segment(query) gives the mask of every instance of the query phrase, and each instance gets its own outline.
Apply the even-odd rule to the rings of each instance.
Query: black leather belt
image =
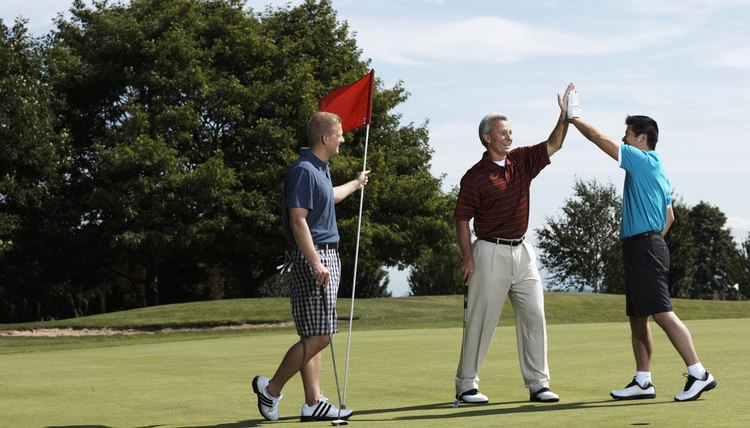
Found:
[[[661,235],[661,232],[655,231],[649,231],[647,232],[646,232],[631,236],[623,239],[625,241],[631,241],[636,240],[641,238],[645,238],[656,235]]]
[[[508,245],[513,246],[517,246],[523,243],[525,237],[522,237],[518,239],[512,240],[508,240],[500,238],[488,237],[483,237],[485,238],[480,238],[478,239],[496,244]]]
[[[323,250],[338,249],[338,243],[325,243],[323,244],[315,244],[315,248],[318,250]]]

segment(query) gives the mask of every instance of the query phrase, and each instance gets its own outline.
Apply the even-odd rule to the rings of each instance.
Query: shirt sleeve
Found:
[[[470,221],[475,215],[475,207],[479,206],[480,196],[478,187],[465,176],[461,180],[459,193],[457,199],[456,207],[454,211],[454,220],[459,221]]]
[[[291,207],[304,208],[310,210],[314,209],[312,197],[314,182],[310,172],[304,168],[298,167],[290,170],[286,183],[286,195],[284,203],[287,208]]]

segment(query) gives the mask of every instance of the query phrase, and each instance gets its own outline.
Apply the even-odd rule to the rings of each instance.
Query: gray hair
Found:
[[[483,117],[479,124],[478,133],[481,144],[482,143],[486,148],[486,144],[483,139],[483,135],[490,132],[491,128],[492,122],[496,120],[500,120],[507,121],[508,117],[501,113],[490,113]]]

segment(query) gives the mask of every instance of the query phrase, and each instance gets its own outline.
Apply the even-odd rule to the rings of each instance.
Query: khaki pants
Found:
[[[536,256],[530,243],[526,241],[516,247],[478,240],[473,243],[474,267],[475,271],[469,285],[469,289],[464,350],[457,369],[456,381],[462,392],[478,388],[480,370],[488,351],[496,327],[501,315],[506,296],[510,297],[515,316],[519,363],[526,388],[533,392],[548,386],[550,378],[547,357],[546,323],[544,313],[544,299],[540,276],[535,262]]]

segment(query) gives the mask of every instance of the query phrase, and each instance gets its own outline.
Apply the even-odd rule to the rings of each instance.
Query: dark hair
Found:
[[[647,144],[650,149],[654,150],[658,141],[658,136],[659,132],[657,122],[653,119],[647,116],[639,115],[629,115],[626,119],[625,124],[632,128],[633,133],[638,136],[645,133],[647,136]]]

